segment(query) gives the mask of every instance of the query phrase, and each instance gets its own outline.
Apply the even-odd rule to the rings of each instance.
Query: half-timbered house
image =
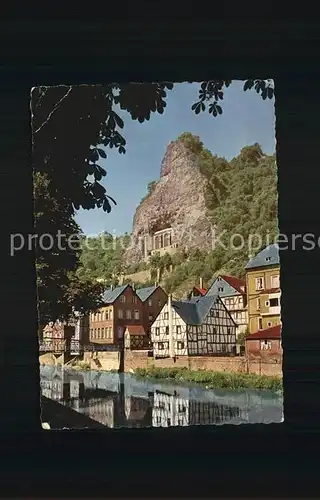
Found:
[[[246,281],[232,276],[223,275],[219,275],[212,284],[207,293],[209,295],[219,295],[234,321],[237,325],[237,331],[236,329],[237,337],[240,333],[244,333],[248,327],[247,304],[246,285]]]
[[[189,401],[157,390],[154,395],[152,414],[152,427],[186,426],[189,425],[189,415],[188,411],[189,405]]]
[[[40,351],[49,351],[59,353],[63,352],[66,350],[70,350],[70,345],[71,339],[74,334],[75,329],[73,325],[68,325],[58,320],[55,322],[50,322],[43,328],[42,333],[42,340],[40,340]]]
[[[212,401],[197,401],[192,398],[188,399],[164,393],[157,390],[154,396],[154,401],[152,413],[152,427],[186,426],[191,425],[208,425],[226,423],[241,416],[239,407],[218,404]]]
[[[130,325],[126,327],[124,338],[124,345],[125,349],[134,350],[140,350],[148,347],[146,333],[142,325]]]
[[[169,297],[167,304],[164,306],[151,328],[151,339],[153,346],[154,357],[171,357],[187,355],[192,356],[208,356],[234,354],[236,350],[236,324],[218,295],[208,295],[201,297],[193,297],[192,299],[184,301],[174,301]]]

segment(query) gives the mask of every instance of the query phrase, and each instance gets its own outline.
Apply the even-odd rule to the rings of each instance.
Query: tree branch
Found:
[[[72,89],[72,87],[71,85],[66,93],[55,105],[53,109],[49,114],[47,118],[41,125],[34,133],[35,134],[39,132],[45,125],[50,119],[53,114],[60,106],[64,99],[66,99],[70,93]]]

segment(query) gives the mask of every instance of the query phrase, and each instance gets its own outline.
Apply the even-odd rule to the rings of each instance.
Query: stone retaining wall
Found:
[[[259,360],[248,360],[244,357],[191,357],[183,356],[177,357],[175,361],[171,358],[155,359],[148,357],[147,351],[130,351],[125,353],[124,362],[124,371],[129,372],[138,368],[147,368],[153,366],[156,368],[181,368],[185,367],[192,371],[201,370],[215,371],[219,372],[248,373],[282,376],[282,366],[281,362],[263,362]]]

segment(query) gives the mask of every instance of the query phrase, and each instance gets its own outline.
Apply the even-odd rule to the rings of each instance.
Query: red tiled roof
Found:
[[[231,286],[240,293],[242,294],[246,292],[245,291],[246,284],[245,280],[240,279],[235,277],[225,275],[221,275],[221,279],[222,278]]]
[[[206,289],[195,286],[194,289],[195,290],[200,293],[200,295],[204,296],[205,294],[206,296],[207,291]]]
[[[132,335],[145,335],[145,331],[142,325],[130,325],[126,327],[126,330]]]
[[[276,325],[278,326],[271,327],[266,329],[260,330],[254,333],[249,335],[246,339],[247,340],[245,341],[263,339],[261,340],[268,339],[280,339],[281,337],[281,325]]]

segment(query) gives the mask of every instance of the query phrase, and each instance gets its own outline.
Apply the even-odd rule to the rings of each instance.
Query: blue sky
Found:
[[[197,101],[200,84],[177,83],[172,91],[168,91],[167,106],[163,115],[153,114],[149,121],[141,124],[132,120],[128,113],[119,110],[125,124],[122,132],[127,141],[126,154],[121,156],[115,149],[106,149],[107,159],[98,163],[107,170],[107,175],[102,182],[110,195],[117,201],[117,205],[112,207],[112,211],[109,215],[101,209],[87,210],[79,210],[75,219],[86,235],[94,235],[106,231],[119,235],[125,232],[131,232],[133,215],[141,199],[146,193],[148,183],[159,178],[161,162],[168,144],[184,132],[189,132],[199,136],[205,147],[214,153],[229,160],[238,155],[243,146],[259,143],[265,153],[273,153],[275,149],[275,121],[274,100],[263,100],[254,90],[243,92],[243,82],[236,81],[226,90],[222,103],[223,114],[215,118],[206,112],[195,115],[190,106]]]

